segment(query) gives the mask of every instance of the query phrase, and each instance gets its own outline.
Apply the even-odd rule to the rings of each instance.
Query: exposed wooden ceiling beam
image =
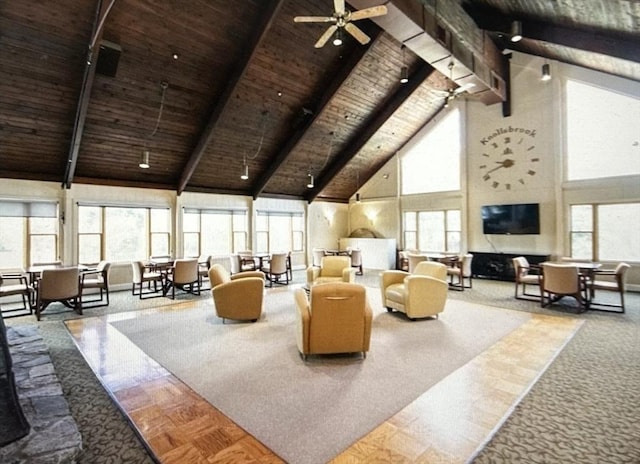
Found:
[[[463,8],[481,29],[497,35],[507,41],[510,39],[509,33],[511,22],[516,19],[522,23],[522,34],[524,38],[597,53],[635,62],[640,62],[640,46],[638,46],[637,38],[626,37],[618,32],[610,33],[593,29],[588,30],[566,27],[526,18],[508,17],[495,8],[468,2],[463,2]],[[508,48],[518,50],[517,43],[508,42]]]
[[[104,5],[102,0],[98,0],[92,35],[92,39],[89,45],[87,57],[85,63],[82,85],[77,105],[71,142],[63,180],[62,187],[69,189],[73,181],[86,120],[87,113],[96,70],[96,66],[93,65],[97,58],[96,50],[96,46],[102,34],[104,22],[116,0],[111,0],[108,5]]]
[[[260,15],[261,21],[254,30],[254,34],[251,41],[247,45],[241,61],[228,80],[225,88],[210,116],[203,132],[200,137],[194,150],[190,156],[181,175],[177,190],[178,196],[184,191],[204,153],[205,149],[212,141],[215,128],[238,84],[244,75],[259,46],[265,37],[282,5],[285,0],[271,0]]]
[[[373,117],[346,147],[322,173],[316,177],[316,182],[315,186],[305,198],[309,203],[316,199],[320,193],[331,181],[357,154],[367,142],[397,110],[404,101],[436,70],[431,65],[425,62],[421,62],[420,66],[413,74],[410,78],[408,83],[400,86],[390,99],[386,101],[382,108],[377,111]]]
[[[281,149],[275,155],[269,164],[269,168],[260,177],[252,193],[253,198],[256,199],[262,192],[271,178],[279,168],[287,159],[302,139],[307,131],[322,113],[324,109],[330,102],[333,97],[339,90],[345,81],[349,78],[372,45],[379,40],[382,31],[377,27],[373,32],[366,31],[372,40],[367,46],[357,46],[336,75],[332,77],[329,84],[320,97],[312,115],[304,120],[302,124],[295,128]]]

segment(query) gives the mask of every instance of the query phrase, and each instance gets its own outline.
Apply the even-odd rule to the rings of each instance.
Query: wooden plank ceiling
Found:
[[[504,100],[505,93],[495,83],[508,78],[503,61],[503,49],[516,50],[640,81],[639,48],[640,5],[637,1],[567,0],[560,2],[491,0],[438,1],[396,0],[386,3],[390,14],[373,20],[360,20],[357,24],[372,40],[363,46],[347,34],[343,46],[313,47],[327,27],[327,23],[294,23],[293,16],[330,16],[335,8],[331,0],[198,0],[194,1],[164,0],[48,0],[43,2],[5,1],[0,6],[0,177],[55,181],[68,189],[74,182],[206,192],[344,202],[443,107],[445,92],[476,78],[486,104]],[[525,38],[516,44],[509,41],[508,31],[512,20],[521,21]],[[346,7],[355,10],[385,3],[380,1],[355,0]],[[148,149],[150,168],[141,170],[138,165],[143,151]],[[399,82],[401,66],[409,67],[410,80],[406,85]],[[444,58],[431,59],[432,40]],[[249,179],[239,178],[247,163]],[[314,187],[308,189],[309,173],[314,177]],[[455,74],[446,67],[453,61]]]

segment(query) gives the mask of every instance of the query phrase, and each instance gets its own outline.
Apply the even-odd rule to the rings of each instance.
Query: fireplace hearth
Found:
[[[4,446],[25,436],[29,433],[30,427],[20,404],[16,387],[15,378],[7,334],[6,327],[0,315],[0,446]]]

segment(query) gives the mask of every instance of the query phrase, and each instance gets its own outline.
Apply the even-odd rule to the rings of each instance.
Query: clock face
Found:
[[[510,190],[527,184],[537,174],[540,158],[536,153],[535,146],[529,137],[509,134],[495,137],[486,144],[480,158],[479,171],[484,184],[496,189]]]

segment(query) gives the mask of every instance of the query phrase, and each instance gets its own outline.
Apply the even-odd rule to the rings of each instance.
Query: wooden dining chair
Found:
[[[80,284],[80,276],[78,267],[47,269],[43,270],[37,286],[37,292],[35,310],[36,317],[39,322],[42,312],[48,307],[50,303],[58,302],[82,315],[82,294]]]

